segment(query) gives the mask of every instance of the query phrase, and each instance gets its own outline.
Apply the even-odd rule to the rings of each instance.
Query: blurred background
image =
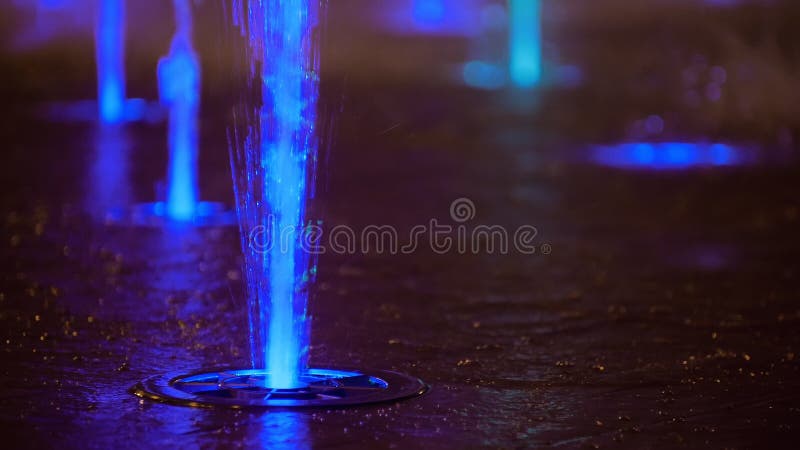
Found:
[[[541,91],[535,96],[541,112],[534,121],[552,129],[594,140],[652,137],[662,139],[683,136],[753,139],[778,146],[791,147],[796,123],[798,46],[791,26],[799,15],[794,2],[778,0],[650,0],[643,2],[562,0],[541,2],[541,50],[544,67]],[[509,61],[509,8],[505,1],[397,0],[382,2],[343,0],[330,3],[324,42],[323,70],[326,80],[361,85],[387,86],[416,84],[450,86],[464,85],[487,89],[502,88],[509,79],[504,66]],[[2,92],[8,106],[29,107],[34,101],[88,99],[94,94],[94,0],[7,0],[3,10],[2,45],[4,70]],[[157,99],[155,64],[168,48],[174,25],[171,2],[145,0],[128,4],[126,56],[130,96]],[[194,42],[203,64],[204,103],[215,106],[234,90],[231,67],[237,59],[234,35],[224,3],[205,0],[193,2],[197,31]],[[657,133],[649,132],[643,122],[655,115],[664,122]],[[602,121],[577,118],[589,108],[602,115]]]

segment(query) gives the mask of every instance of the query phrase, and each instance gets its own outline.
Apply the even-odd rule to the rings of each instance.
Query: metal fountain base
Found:
[[[335,408],[397,401],[423,395],[430,387],[417,378],[391,371],[375,370],[310,369],[301,378],[297,386],[289,389],[277,389],[266,387],[267,374],[266,370],[246,369],[242,370],[224,370],[186,374],[173,373],[150,377],[135,386],[132,391],[137,397],[175,405],[205,408],[230,408],[234,409],[257,408]]]

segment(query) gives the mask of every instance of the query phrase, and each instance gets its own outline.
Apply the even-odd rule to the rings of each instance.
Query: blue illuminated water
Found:
[[[654,170],[676,170],[700,167],[729,166],[743,165],[753,162],[754,157],[752,149],[720,143],[688,142],[630,142],[621,144],[595,147],[592,151],[592,158],[597,164],[627,169]]]
[[[506,74],[502,67],[485,61],[474,60],[468,62],[463,66],[462,75],[464,82],[469,86],[477,88],[490,90],[502,88],[506,83]]]
[[[461,36],[476,36],[480,31],[477,25],[480,21],[482,6],[486,3],[481,0],[385,0],[381,1],[369,2],[366,7],[371,9],[369,15],[376,24],[394,33],[404,35]]]
[[[177,221],[190,221],[195,217],[199,198],[198,191],[197,159],[198,155],[197,121],[200,99],[200,87],[201,77],[198,59],[192,47],[192,20],[189,0],[174,0],[177,23],[177,30],[173,39],[169,55],[160,60],[158,68],[159,89],[162,103],[169,108],[169,135],[168,139],[169,155],[168,162],[166,212],[168,218]]]
[[[510,78],[515,87],[526,88],[533,87],[540,81],[542,74],[541,35],[541,7],[540,0],[509,0],[510,63],[509,68]]]
[[[507,6],[496,3],[485,4],[481,9],[480,19],[477,28],[481,32],[479,37],[474,40],[473,58],[462,66],[461,78],[466,85],[479,89],[494,90],[510,85],[515,88],[528,89],[537,86],[542,78],[541,6],[539,0],[510,0]]]
[[[294,387],[307,366],[309,332],[307,314],[308,286],[313,277],[312,261],[300,245],[306,208],[317,155],[317,139],[315,125],[318,94],[318,47],[315,34],[322,3],[318,0],[234,0],[234,19],[249,41],[252,75],[260,90],[260,101],[253,101],[251,117],[238,124],[231,153],[248,288],[252,363],[254,368],[266,368],[269,373],[267,385],[276,388]],[[259,227],[267,233],[261,233],[271,245],[251,246],[250,237]]]
[[[91,171],[87,179],[87,191],[86,202],[87,210],[99,221],[107,221],[109,211],[128,205],[131,198],[131,185],[129,177],[129,157],[131,141],[126,129],[120,125],[108,125],[100,124],[97,129],[94,141],[95,149]]]
[[[97,60],[99,117],[101,122],[111,124],[122,122],[125,114],[125,77],[124,70],[125,32],[125,0],[100,0],[98,6],[98,13],[95,32]]]
[[[418,23],[434,26],[443,22],[446,20],[445,0],[414,0],[413,5],[413,19]]]

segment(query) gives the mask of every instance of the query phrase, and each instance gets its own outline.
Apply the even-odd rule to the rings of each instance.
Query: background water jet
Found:
[[[140,98],[127,98],[126,61],[126,33],[130,19],[125,0],[39,0],[33,5],[23,5],[35,11],[35,26],[16,36],[20,47],[43,45],[48,41],[62,40],[71,33],[80,33],[84,27],[93,30],[95,45],[96,97],[89,100],[51,101],[42,106],[41,113],[49,119],[58,122],[99,122],[106,125],[134,122],[158,123],[164,120],[164,110],[156,103]],[[66,69],[73,73],[64,78],[63,92],[69,92],[69,78],[76,75],[75,67],[67,66],[59,69]],[[92,9],[94,13],[90,15],[85,14],[86,9]],[[33,0],[18,0],[21,5]]]
[[[530,88],[539,83],[542,74],[541,35],[541,7],[540,0],[510,0],[509,6],[510,56],[510,79],[515,86],[521,88]]]
[[[175,221],[190,221],[196,216],[198,203],[198,159],[197,121],[200,99],[200,89],[201,77],[198,59],[192,47],[192,22],[190,5],[187,0],[174,0],[177,30],[172,42],[169,55],[160,60],[158,68],[159,89],[162,103],[169,107],[169,135],[168,139],[169,157],[167,176],[166,216]]]
[[[110,124],[122,122],[125,116],[125,100],[126,96],[124,55],[125,49],[125,0],[100,0],[98,4],[96,31],[96,39],[99,117],[101,122]]]
[[[316,32],[323,3],[312,0],[236,0],[234,16],[249,43],[254,77],[260,85],[262,102],[254,107],[255,123],[246,125],[244,141],[231,150],[235,189],[241,228],[249,302],[252,367],[267,370],[267,385],[276,388],[294,388],[307,367],[309,332],[307,314],[308,285],[313,279],[312,261],[301,247],[306,204],[317,158],[317,138],[315,125],[319,84],[318,34]],[[270,242],[258,250],[249,241],[252,231],[261,228]],[[283,234],[290,232],[290,237],[284,243]]]
[[[166,182],[162,188],[159,183],[157,201],[151,202],[130,204],[121,200],[104,215],[106,223],[127,226],[162,227],[205,226],[229,226],[236,223],[235,214],[220,203],[199,200],[199,176],[198,159],[199,155],[198,124],[201,84],[201,70],[198,58],[192,43],[193,34],[191,0],[174,0],[173,5],[175,16],[176,30],[170,45],[170,52],[159,60],[157,72],[158,85],[161,105],[168,111],[168,157]],[[132,121],[147,115],[148,106],[146,101],[135,99],[124,101],[121,121]],[[123,125],[104,124],[109,127]]]

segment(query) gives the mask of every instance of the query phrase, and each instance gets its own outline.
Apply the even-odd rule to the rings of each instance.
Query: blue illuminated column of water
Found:
[[[192,30],[191,11],[188,0],[174,0],[177,23],[177,30],[172,42],[169,55],[160,60],[158,70],[159,86],[162,103],[169,107],[169,119],[167,187],[166,214],[170,219],[178,221],[189,221],[195,217],[198,200],[198,174],[197,161],[198,153],[197,130],[197,117],[199,108],[200,70],[198,60],[192,47]]]
[[[125,93],[124,55],[125,49],[125,0],[99,0],[98,11],[95,34],[96,42],[96,53],[98,77],[98,93],[99,115],[100,121],[104,123],[118,123],[124,119]]]
[[[307,157],[310,150],[317,93],[316,74],[306,70],[310,63],[307,48],[311,35],[309,0],[270,0],[265,19],[265,40],[263,74],[263,108],[261,114],[262,132],[268,131],[262,138],[262,166],[266,172],[267,179],[264,188],[278,231],[302,228],[305,207]],[[306,300],[305,286],[301,286],[304,269],[302,250],[297,248],[298,241],[295,236],[292,246],[275,245],[265,256],[265,262],[270,268],[270,310],[268,340],[266,351],[267,367],[271,375],[270,383],[272,387],[291,386],[296,382],[305,365],[307,326],[305,318]]]
[[[529,88],[534,86],[540,81],[542,73],[541,48],[541,7],[540,0],[509,0],[510,11],[509,18],[510,40],[510,79],[515,86],[523,88]]]
[[[248,135],[241,147],[232,151],[237,202],[243,236],[251,237],[254,227],[264,230],[269,244],[255,247],[248,241],[243,242],[250,299],[250,326],[253,367],[266,369],[269,374],[266,384],[274,388],[294,388],[307,365],[308,343],[307,290],[312,274],[309,256],[301,247],[306,202],[316,159],[317,143],[315,125],[318,91],[318,50],[314,34],[321,5],[320,0],[234,0],[235,15],[249,40],[254,62],[251,68],[262,89],[257,123],[247,126]]]

